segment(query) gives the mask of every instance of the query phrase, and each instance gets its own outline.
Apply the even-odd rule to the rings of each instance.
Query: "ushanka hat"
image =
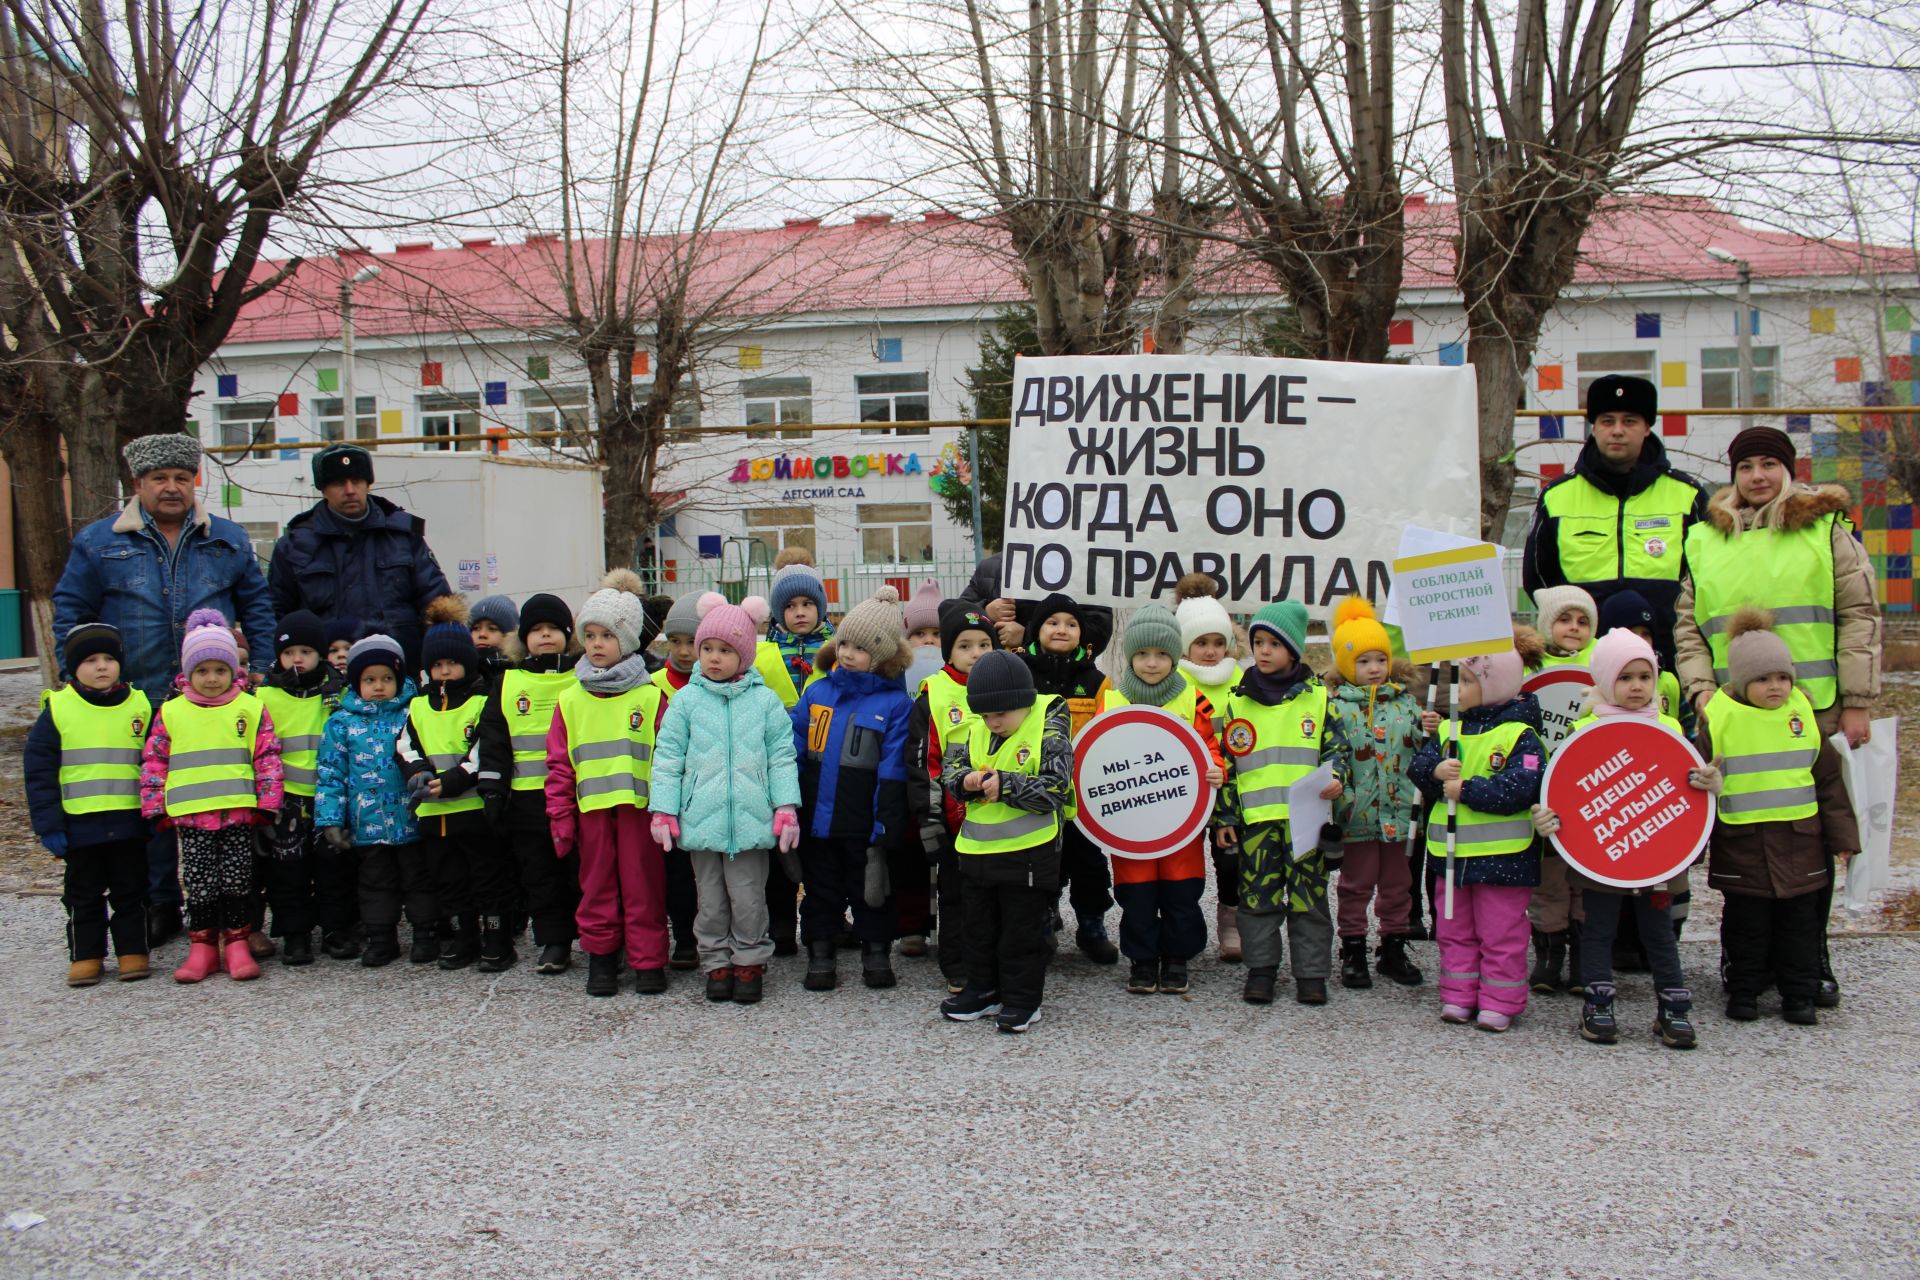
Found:
[[[195,437],[181,433],[162,433],[139,437],[127,443],[121,452],[131,474],[137,478],[152,471],[167,468],[175,468],[195,473],[199,471],[202,455],[201,447]]]

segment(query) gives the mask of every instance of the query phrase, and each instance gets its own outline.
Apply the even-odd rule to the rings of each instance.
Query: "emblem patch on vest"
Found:
[[[142,717],[136,716],[131,719],[131,732],[133,737],[138,738],[142,737],[145,727]]]
[[[1235,756],[1244,756],[1253,749],[1258,738],[1253,724],[1245,719],[1234,719],[1227,724],[1224,737],[1227,750]]]
[[[515,704],[517,713],[523,716],[530,714],[530,700],[526,694],[522,693],[518,697]]]
[[[247,727],[245,715],[236,717],[236,736],[244,739],[247,734]]]
[[[1496,748],[1489,756],[1489,768],[1495,771],[1503,769],[1506,762],[1506,757],[1503,751]]]
[[[640,710],[636,708],[630,713],[629,720],[629,730],[636,732],[640,730],[642,725],[642,714]]]
[[[1316,723],[1312,716],[1305,716],[1301,722],[1301,733],[1303,737],[1311,738],[1315,734]]]
[[[1645,553],[1652,558],[1662,558],[1666,552],[1667,546],[1665,539],[1657,537],[1648,538],[1644,546]]]
[[[1023,767],[1030,761],[1032,754],[1031,748],[1023,745],[1017,749],[1015,760],[1016,766]]]
[[[957,703],[950,706],[948,710],[947,715],[950,725],[957,726],[964,720],[964,714]]]
[[[1795,738],[1801,738],[1804,734],[1804,724],[1801,718],[1797,714],[1789,716],[1788,725],[1791,735]]]
[[[466,743],[470,743],[475,739],[477,725],[470,723],[462,727],[463,739]]]

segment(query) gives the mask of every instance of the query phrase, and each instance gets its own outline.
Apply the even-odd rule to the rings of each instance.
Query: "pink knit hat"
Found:
[[[1597,694],[1601,701],[1611,703],[1613,699],[1613,686],[1626,666],[1636,660],[1645,660],[1658,674],[1659,664],[1657,655],[1650,643],[1624,628],[1615,628],[1596,642],[1589,660],[1590,670],[1594,678]]]
[[[740,655],[743,671],[754,662],[758,642],[757,628],[771,616],[767,601],[757,596],[746,597],[739,606],[728,603],[720,593],[708,592],[701,596],[697,607],[700,620],[695,636],[696,646],[709,639],[719,640]]]
[[[1472,674],[1482,689],[1481,706],[1494,707],[1510,701],[1519,696],[1529,668],[1538,666],[1544,653],[1544,644],[1538,633],[1527,627],[1516,627],[1514,647],[1492,654],[1465,659],[1461,665]]]
[[[219,661],[224,663],[237,675],[241,669],[237,644],[230,625],[218,610],[200,609],[192,612],[187,620],[187,630],[183,641],[181,671],[190,674],[198,664],[205,661]]]

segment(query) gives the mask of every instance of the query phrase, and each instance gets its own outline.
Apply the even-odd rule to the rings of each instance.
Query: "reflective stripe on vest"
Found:
[[[1781,708],[1765,710],[1740,703],[1723,691],[1716,692],[1704,709],[1712,749],[1722,760],[1724,787],[1717,806],[1718,821],[1735,825],[1804,819],[1818,813],[1818,800],[1812,769],[1819,750],[1820,735],[1809,699],[1796,687]]]
[[[46,701],[61,743],[58,777],[63,812],[74,814],[139,810],[140,806],[139,781],[143,744],[151,716],[151,704],[144,692],[130,690],[125,700],[114,706],[98,706],[89,702],[70,686],[53,693]]]
[[[252,693],[242,693],[227,704],[205,708],[179,696],[162,705],[159,717],[169,736],[169,755],[164,806],[169,817],[227,809],[258,808],[253,757],[263,705]]]
[[[651,681],[611,697],[596,697],[576,682],[558,698],[558,713],[566,728],[577,806],[585,813],[622,805],[644,808],[648,803],[655,724],[664,695]]]
[[[314,795],[317,772],[317,758],[325,723],[331,711],[317,690],[310,696],[303,697],[273,686],[262,686],[258,694],[272,721],[281,749],[284,789],[291,794],[310,797]]]
[[[1228,761],[1244,824],[1286,821],[1289,815],[1288,792],[1291,786],[1319,767],[1327,719],[1328,693],[1325,686],[1314,680],[1302,685],[1300,691],[1281,705],[1269,706],[1230,694],[1226,723],[1245,719],[1253,728],[1254,740],[1249,750],[1237,755],[1228,750]]]
[[[1493,815],[1474,810],[1461,801],[1456,810],[1455,854],[1459,857],[1490,856],[1523,852],[1531,846],[1535,837],[1530,815]],[[1482,733],[1460,733],[1459,746],[1462,781],[1489,777],[1499,772],[1528,726],[1510,720]],[[1428,852],[1444,856],[1446,849],[1447,807],[1444,797],[1434,803],[1428,819]],[[1451,722],[1442,721],[1438,736],[1444,760]]]
[[[1794,677],[1816,711],[1832,706],[1838,695],[1832,540],[1838,515],[1829,513],[1801,530],[1751,529],[1730,540],[1710,524],[1695,525],[1687,540],[1688,567],[1694,583],[1694,619],[1709,645],[1717,684],[1728,682],[1727,631],[1733,614],[1742,606],[1763,601],[1772,615],[1774,631],[1786,644],[1794,664]]]
[[[1623,500],[1600,490],[1578,473],[1547,488],[1539,501],[1549,517],[1556,519],[1557,547],[1561,574],[1566,582],[1577,584],[1615,581],[1628,578],[1679,581],[1686,558],[1682,538],[1688,531],[1686,522],[1699,498],[1698,488],[1669,474],[1663,474],[1644,490]]]
[[[547,775],[546,744],[556,706],[564,691],[578,683],[570,670],[543,674],[511,669],[502,678],[500,696],[501,711],[508,727],[512,757],[512,789],[518,791],[537,791],[542,789]]]
[[[1057,812],[1038,813],[1000,801],[973,800],[965,804],[965,816],[954,845],[959,853],[978,855],[1018,851],[1050,844],[1059,834],[1061,818]],[[989,750],[992,736],[983,719],[971,718],[968,743],[970,769],[1037,776],[1040,771],[1046,718],[1055,696],[1039,696],[1028,715],[996,750]]]
[[[799,693],[795,688],[790,673],[783,660],[778,645],[763,639],[758,642],[753,665],[765,684],[777,694],[786,708],[790,710],[799,702]]]
[[[485,700],[483,696],[473,695],[457,707],[441,710],[431,707],[431,694],[420,694],[409,704],[408,719],[414,728],[422,752],[437,774],[456,767],[472,750]],[[455,798],[425,801],[418,806],[417,816],[426,817],[481,810],[485,799],[474,789]]]

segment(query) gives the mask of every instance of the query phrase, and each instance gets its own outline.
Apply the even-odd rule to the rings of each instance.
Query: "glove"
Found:
[[[653,817],[650,824],[651,835],[664,852],[671,852],[680,834],[680,828],[676,817],[664,814]]]
[[[340,826],[328,826],[321,829],[320,834],[322,840],[335,852],[344,853],[352,849],[352,841],[346,829]]]
[[[68,850],[68,837],[63,830],[38,837],[44,848],[53,856],[57,858],[66,858]]]
[[[1337,871],[1342,864],[1345,850],[1344,835],[1342,828],[1332,823],[1322,825],[1318,839],[1318,849],[1322,856],[1329,873]]]
[[[790,806],[782,806],[775,811],[772,824],[778,850],[782,853],[788,853],[796,849],[800,841],[800,830],[795,809]]]
[[[508,797],[504,792],[489,790],[483,794],[483,816],[489,828],[497,835],[504,832]]]
[[[1533,828],[1541,837],[1549,837],[1556,833],[1562,826],[1561,818],[1552,810],[1536,803],[1531,810]]]
[[[577,818],[572,815],[550,818],[551,833],[557,858],[563,859],[570,855],[577,846],[578,838]]]
[[[410,806],[416,808],[429,799],[429,789],[434,779],[431,773],[423,770],[408,777],[406,783]]]
[[[256,856],[267,859],[275,858],[277,854],[277,845],[274,825],[263,823],[252,826],[252,841]]]
[[[1688,776],[1689,784],[1712,795],[1718,796],[1722,791],[1724,783],[1721,759],[1717,758],[1714,761],[1700,768],[1690,770]]]
[[[804,870],[800,857],[794,850],[776,850],[776,856],[781,872],[792,885],[799,886],[804,882]]]
[[[890,878],[885,850],[877,845],[871,845],[866,852],[864,896],[867,905],[877,910],[885,906],[891,892]]]
[[[935,823],[920,827],[920,841],[930,864],[937,864],[944,851],[946,834],[945,826]]]

